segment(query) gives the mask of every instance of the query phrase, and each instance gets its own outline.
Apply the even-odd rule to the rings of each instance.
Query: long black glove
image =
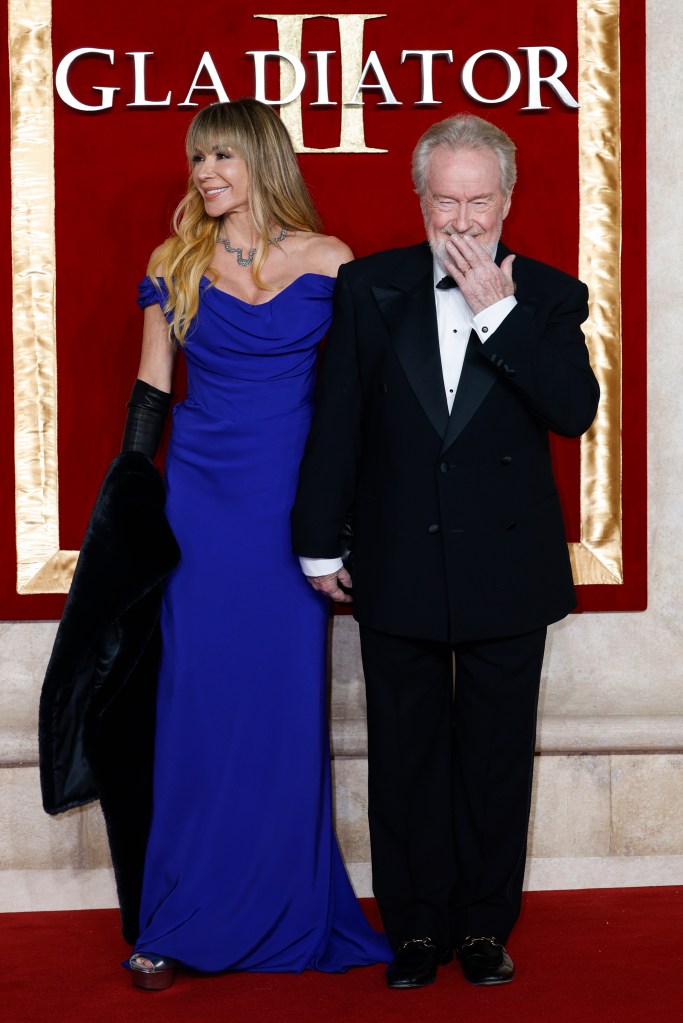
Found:
[[[139,451],[153,459],[157,451],[171,402],[171,393],[162,391],[137,378],[132,389],[130,400],[127,404],[128,412],[122,443],[121,451]]]

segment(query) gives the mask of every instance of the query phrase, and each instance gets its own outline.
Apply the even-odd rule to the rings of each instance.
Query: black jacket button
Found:
[[[511,464],[513,460],[511,456],[503,456],[500,460],[500,464],[504,466],[510,465]]]
[[[447,473],[449,470],[449,464],[444,462],[442,462],[439,467],[440,471],[443,473]]]
[[[438,524],[431,524],[428,528],[428,532],[431,534],[435,534],[439,532],[440,528]]]

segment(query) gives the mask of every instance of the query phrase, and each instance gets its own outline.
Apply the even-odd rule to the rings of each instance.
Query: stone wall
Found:
[[[683,61],[683,8],[677,0],[648,0],[648,150],[647,253],[649,293],[649,609],[644,613],[576,615],[552,628],[544,672],[527,887],[552,888],[683,883],[683,639],[682,634],[683,542],[679,525],[683,519],[683,403],[680,399],[680,322],[683,306],[683,140],[683,82],[677,72]],[[39,689],[55,629],[54,623],[4,623],[0,631],[0,910],[113,905],[114,893],[100,812],[97,805],[50,819],[40,809],[35,730]],[[335,620],[332,641],[332,729],[338,828],[346,860],[359,893],[369,894],[368,840],[365,819],[365,736],[362,685],[355,624],[349,617]]]

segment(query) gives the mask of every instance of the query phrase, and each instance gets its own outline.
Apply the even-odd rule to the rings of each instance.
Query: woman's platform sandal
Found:
[[[163,990],[169,988],[174,982],[178,966],[177,961],[151,953],[139,953],[132,954],[129,960],[132,981],[133,985],[146,990]]]

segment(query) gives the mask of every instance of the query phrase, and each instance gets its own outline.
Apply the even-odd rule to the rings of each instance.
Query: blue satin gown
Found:
[[[159,679],[152,822],[144,873],[139,950],[168,956],[200,971],[339,971],[392,958],[386,939],[368,926],[346,875],[333,829],[326,696],[327,601],[311,589],[290,549],[289,515],[310,418],[317,347],[330,322],[333,278],[306,273],[265,304],[252,306],[202,281],[199,312],[184,348],[188,372],[188,397],[174,408],[171,438],[166,462],[167,514],[181,550],[181,562],[167,584],[162,609],[162,656]],[[163,280],[157,289],[147,277],[140,287],[140,306],[166,301]]]

